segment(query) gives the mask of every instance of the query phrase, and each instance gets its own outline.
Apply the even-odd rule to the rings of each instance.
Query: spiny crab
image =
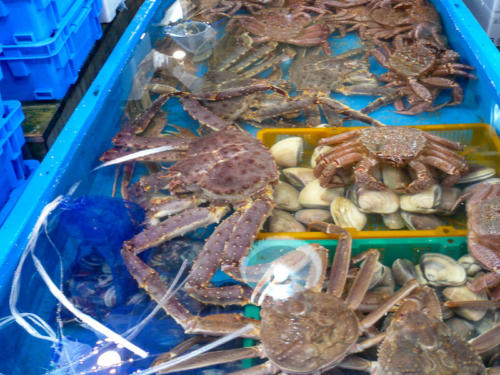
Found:
[[[408,193],[416,193],[426,189],[434,182],[429,166],[436,168],[448,175],[441,183],[446,186],[454,185],[463,173],[467,171],[466,159],[454,151],[462,150],[462,146],[458,143],[415,128],[400,126],[385,126],[381,127],[366,128],[350,131],[319,140],[320,145],[333,145],[334,149],[318,157],[314,173],[320,180],[322,186],[329,186],[338,169],[355,164],[354,175],[356,183],[363,187],[376,190],[386,189],[387,187],[372,175],[372,171],[379,163],[386,163],[398,168],[407,166],[416,173],[416,179],[405,188]]]
[[[189,333],[205,333],[213,335],[227,334],[250,323],[254,327],[245,335],[261,341],[258,345],[240,349],[209,352],[169,368],[164,372],[170,372],[197,368],[249,358],[259,357],[268,359],[265,363],[249,369],[250,373],[271,374],[280,372],[310,374],[318,374],[341,364],[347,355],[361,351],[380,342],[382,335],[359,339],[400,300],[410,294],[419,284],[414,280],[410,281],[373,311],[361,319],[356,311],[360,305],[369,287],[379,255],[377,250],[369,250],[351,259],[351,238],[347,231],[335,225],[317,222],[312,224],[328,232],[340,235],[326,291],[322,292],[326,276],[328,261],[328,250],[318,244],[308,244],[283,255],[268,265],[267,269],[263,265],[247,266],[245,273],[261,276],[251,295],[251,301],[261,306],[260,321],[229,314],[218,314],[201,317],[192,315],[173,298],[163,302],[164,293],[167,289],[156,272],[129,252],[124,252],[126,264],[140,285]],[[350,264],[360,262],[364,261],[344,300],[343,298]],[[285,268],[289,278],[304,270],[303,282],[296,283],[282,277]],[[281,287],[287,284],[291,293],[284,293]],[[218,288],[220,294],[226,294],[225,290]],[[195,276],[191,273],[189,281]]]
[[[499,337],[500,325],[496,326],[467,343],[442,320],[441,308],[439,300],[434,290],[429,287],[419,287],[413,291],[411,295],[404,300],[398,310],[392,318],[389,326],[385,333],[385,337],[378,349],[378,362],[372,362],[359,358],[352,358],[344,364],[344,367],[368,372],[374,375],[390,374],[395,375],[409,375],[413,374],[426,375],[485,375],[497,372],[490,372],[484,365],[480,355],[499,344]]]
[[[475,68],[457,62],[459,55],[451,50],[437,51],[432,44],[423,40],[419,40],[410,44],[405,44],[401,41],[396,40],[394,50],[387,44],[381,44],[384,50],[374,49],[372,54],[381,65],[390,71],[383,74],[378,78],[388,83],[387,87],[396,87],[402,89],[399,100],[408,93],[417,97],[419,101],[414,100],[411,108],[404,108],[403,102],[399,103],[397,113],[406,114],[415,114],[426,111],[435,111],[443,106],[432,107],[436,96],[432,90],[452,88],[452,99],[444,105],[457,105],[463,102],[463,91],[459,84],[451,78],[458,76],[474,78],[476,77],[465,71]],[[364,109],[362,113],[368,113],[376,108],[370,105],[370,109]],[[394,97],[394,101],[399,98]]]
[[[500,257],[500,182],[486,182],[479,185],[472,189],[466,205],[468,230],[468,249],[470,254],[485,268],[491,271],[483,276],[475,279],[469,286],[473,291],[480,291],[490,287],[496,287],[492,297],[497,300],[500,299]]]
[[[301,8],[297,9],[287,8],[270,8],[248,15],[239,15],[233,16],[230,22],[230,27],[234,22],[247,31],[255,35],[254,39],[254,43],[259,43],[269,41],[275,41],[300,46],[322,46],[326,55],[331,55],[331,47],[328,38],[330,33],[329,29],[326,25],[312,22],[315,18]],[[318,8],[318,12],[323,11]]]

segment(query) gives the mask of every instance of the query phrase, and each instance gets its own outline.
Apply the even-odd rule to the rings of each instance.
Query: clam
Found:
[[[384,224],[390,229],[398,230],[406,227],[405,222],[401,216],[401,212],[398,211],[393,213],[387,214],[383,214],[382,217]]]
[[[410,195],[402,195],[400,198],[400,205],[402,210],[405,211],[415,213],[432,213],[437,212],[437,207],[440,205],[442,189],[439,185],[433,185],[433,186],[419,193]]]
[[[454,317],[446,321],[446,324],[450,327],[452,331],[459,335],[462,339],[466,341],[473,337],[474,330],[474,326],[469,322],[465,320],[458,317]]]
[[[344,192],[344,188],[340,188],[328,189],[321,187],[318,179],[315,179],[304,187],[301,191],[299,195],[299,202],[303,207],[310,208],[328,208],[332,200],[337,197],[343,196]]]
[[[331,201],[330,212],[336,225],[338,225],[344,228],[354,228],[359,231],[363,229],[367,222],[367,217],[364,213],[360,212],[356,205],[349,200],[342,197],[338,197]]]
[[[477,274],[482,268],[472,256],[467,254],[458,259],[458,263],[462,265],[464,268],[468,276],[473,276]]]
[[[423,274],[421,266],[418,264],[416,265],[415,266],[416,278],[419,284],[422,285],[427,285],[428,283]]]
[[[482,334],[487,331],[500,322],[500,311],[496,310],[489,310],[482,319],[474,323],[475,328],[476,332],[478,335]]]
[[[474,301],[487,300],[487,296],[485,292],[481,292],[477,293],[470,290],[467,286],[463,285],[463,286],[452,287],[448,287],[444,289],[442,293],[446,300],[451,301]],[[485,316],[487,311],[483,309],[459,308],[455,309],[456,314],[468,320],[475,321],[479,321]]]
[[[272,215],[269,219],[269,232],[306,232],[306,227],[295,219],[293,215],[285,211],[277,209],[274,209]]]
[[[382,168],[382,179],[385,185],[390,189],[396,191],[400,191],[404,190],[410,181],[408,176],[405,171],[400,168],[394,167],[390,165],[384,165]]]
[[[467,276],[465,270],[457,261],[450,257],[439,253],[427,253],[422,255],[419,262],[424,276],[430,285],[435,286],[462,286],[467,280]]]
[[[285,168],[282,172],[285,177],[290,184],[300,189],[304,187],[315,179],[313,172],[313,168],[295,167],[290,168]]]
[[[405,223],[407,227],[411,230],[432,230],[444,225],[446,224],[443,221],[437,217],[433,215],[428,215],[411,213],[407,212],[401,212],[401,216]]]
[[[299,197],[299,191],[291,185],[285,182],[280,181],[275,188],[273,195],[275,204],[277,208],[289,211],[297,211],[302,208],[298,201]]]
[[[361,212],[368,213],[388,214],[395,213],[399,208],[399,198],[392,190],[383,190],[379,191],[360,188],[354,188],[355,203],[359,206]]]
[[[462,192],[461,189],[454,187],[442,187],[441,200],[439,205],[437,209],[441,215],[452,215],[455,211],[458,206]]]
[[[316,159],[319,157],[317,156],[323,155],[327,153],[332,150],[333,150],[333,147],[325,145],[321,145],[314,148],[311,158],[310,163],[310,164],[312,168],[315,168],[316,164]]]
[[[298,166],[301,161],[304,148],[304,140],[300,137],[290,137],[277,142],[269,149],[277,165],[281,167],[294,167]]]
[[[328,210],[318,209],[303,209],[296,212],[295,215],[296,220],[306,225],[314,221],[331,222],[332,220],[331,214]]]
[[[496,174],[496,170],[493,168],[475,164],[476,165],[469,165],[469,170],[466,174],[462,176],[458,182],[460,184],[479,182],[487,179],[494,176]]]
[[[415,265],[410,260],[403,258],[398,258],[393,262],[392,267],[392,272],[395,280],[398,285],[403,285],[407,282],[418,277],[415,269]]]

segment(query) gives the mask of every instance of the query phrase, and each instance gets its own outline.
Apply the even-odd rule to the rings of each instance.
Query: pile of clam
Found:
[[[368,222],[368,214],[380,214],[386,227],[390,229],[429,230],[446,225],[445,217],[454,214],[464,190],[458,187],[445,187],[436,184],[426,190],[416,194],[401,193],[409,183],[409,176],[403,170],[387,165],[380,168],[376,177],[390,188],[386,190],[378,191],[365,189],[349,183],[349,177],[338,184],[343,186],[329,189],[321,187],[318,179],[314,176],[313,171],[318,156],[331,150],[330,146],[317,146],[313,151],[308,167],[301,167],[307,163],[303,158],[305,142],[302,137],[293,136],[276,142],[270,149],[277,164],[280,168],[280,181],[274,192],[275,208],[267,224],[267,232],[305,232],[310,221],[332,222],[344,228],[354,228],[359,231],[364,229]],[[472,168],[470,173],[463,177],[460,181],[461,186],[491,178],[495,173],[495,169],[477,166]]]

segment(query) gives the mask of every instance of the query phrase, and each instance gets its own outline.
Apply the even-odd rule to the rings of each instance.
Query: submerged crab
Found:
[[[378,190],[387,188],[384,184],[377,180],[371,173],[375,166],[381,163],[386,163],[398,168],[408,166],[416,175],[416,179],[405,188],[407,192],[414,193],[424,190],[434,182],[429,166],[436,168],[448,175],[441,183],[446,186],[454,185],[467,169],[466,160],[454,151],[462,150],[462,146],[458,143],[414,128],[399,126],[388,126],[361,129],[350,131],[319,140],[319,145],[335,145],[334,149],[327,153],[319,156],[314,171],[315,176],[319,178],[322,186],[328,186],[338,169],[355,164],[354,171],[355,180],[362,187]]]
[[[205,333],[216,335],[230,333],[250,322],[255,326],[248,336],[262,341],[256,346],[239,349],[206,353],[202,356],[169,368],[167,372],[204,367],[209,365],[256,357],[267,358],[267,362],[251,370],[264,374],[279,372],[313,374],[325,371],[340,364],[348,354],[361,351],[380,342],[380,337],[376,336],[360,340],[361,336],[401,299],[405,297],[418,285],[416,281],[411,281],[383,303],[380,307],[360,320],[355,310],[359,307],[370,284],[379,254],[376,250],[370,250],[351,259],[351,238],[347,231],[330,224],[327,232],[340,234],[326,293],[322,292],[328,261],[328,250],[318,244],[309,244],[284,255],[271,263],[267,270],[263,270],[262,265],[248,266],[247,273],[256,274],[257,269],[264,272],[252,294],[252,300],[261,306],[261,321],[252,320],[235,315],[219,314],[202,317],[193,317],[173,299],[162,301],[166,287],[159,278],[157,273],[143,263],[136,257],[126,253],[125,261],[137,281],[189,333]],[[291,285],[286,290],[292,292],[283,294],[283,269],[291,276],[305,270],[304,283]],[[345,299],[342,299],[351,262],[358,263],[364,261]],[[226,294],[225,290],[218,288],[220,294]]]
[[[485,182],[474,188],[467,202],[466,207],[468,219],[468,249],[470,254],[485,268],[491,271],[483,276],[475,279],[470,286],[471,290],[480,291],[490,287],[496,286],[496,291],[493,292],[494,298],[498,298],[500,279],[500,182]]]
[[[494,327],[480,336],[470,341],[466,342],[443,322],[441,314],[440,302],[433,289],[426,287],[419,287],[402,304],[391,321],[383,341],[378,350],[378,362],[370,362],[359,358],[351,359],[350,363],[344,363],[345,367],[369,372],[374,375],[390,374],[395,375],[408,375],[412,374],[427,375],[486,375],[488,372],[479,354],[485,352],[499,344],[499,336],[500,326]]]
[[[433,102],[437,95],[433,91],[437,89],[452,88],[452,99],[444,105],[457,105],[463,102],[463,91],[459,84],[451,78],[458,76],[474,78],[476,77],[465,71],[474,68],[457,62],[459,55],[451,50],[437,51],[430,45],[422,40],[406,46],[400,42],[395,44],[396,49],[392,50],[387,44],[383,45],[386,54],[377,49],[373,49],[373,55],[380,64],[390,71],[378,77],[383,81],[389,82],[387,86],[400,88],[399,99],[410,92],[410,97],[415,97],[419,100],[412,99],[412,107],[396,111],[402,114],[414,114],[426,111],[434,111],[444,106],[433,107]],[[363,110],[363,114],[373,111],[376,107],[372,105]],[[404,108],[402,101],[398,108]],[[398,99],[398,96],[394,96],[393,101]]]
[[[331,49],[328,39],[330,33],[329,29],[326,25],[313,22],[314,18],[308,13],[302,10],[287,8],[273,8],[260,11],[250,15],[237,15],[232,17],[231,24],[236,23],[249,32],[255,35],[254,43],[259,43],[267,41],[275,41],[300,46],[322,46],[326,55],[330,55]]]

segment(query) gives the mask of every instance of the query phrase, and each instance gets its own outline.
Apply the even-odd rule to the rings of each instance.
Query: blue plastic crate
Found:
[[[40,164],[40,162],[36,160],[28,160],[22,161],[21,165],[24,179],[18,181],[18,186],[16,187],[8,194],[7,199],[3,204],[0,204],[0,228],[4,222],[17,202],[19,198],[23,192],[27,184]],[[0,192],[0,197],[4,196],[3,195],[3,185],[2,188],[2,192]]]
[[[4,112],[4,108],[2,100],[1,90],[0,92],[0,119],[3,116]],[[1,68],[0,69],[0,81],[2,80],[3,76]]]
[[[71,84],[77,81],[79,71],[96,41],[103,34],[99,21],[99,15],[101,4],[100,0],[79,0],[68,14],[68,22],[51,38],[47,41],[20,45],[4,45],[0,47],[0,67],[3,71],[5,77],[0,83],[0,90],[5,98],[23,100],[50,100],[63,98]]]
[[[20,102],[16,101],[5,101],[3,104],[5,112],[4,116],[0,120],[0,170],[2,171],[0,174],[0,207],[2,207],[8,199],[11,191],[24,181],[26,177],[24,167],[24,162],[22,152],[22,147],[25,141],[21,125],[24,119],[24,115],[22,111]]]
[[[0,44],[20,44],[37,42],[42,41],[53,36],[62,25],[70,9],[75,2],[71,0],[0,0],[0,31]]]

